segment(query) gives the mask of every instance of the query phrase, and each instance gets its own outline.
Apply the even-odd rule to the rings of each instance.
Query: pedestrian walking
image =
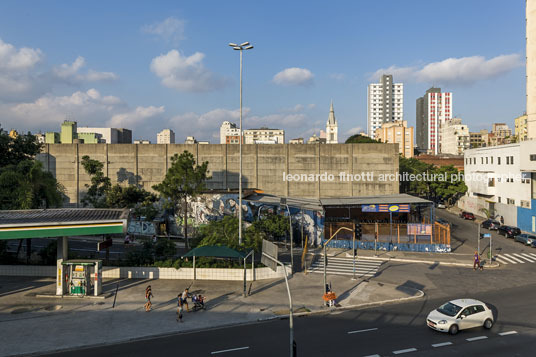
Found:
[[[504,217],[502,216],[501,215],[500,220],[501,225],[504,225]]]
[[[477,251],[475,251],[474,258],[474,263],[473,268],[475,271],[478,267],[479,270],[483,270],[483,268],[480,263],[480,257]]]
[[[178,302],[177,311],[177,319],[176,317],[177,322],[183,322],[182,317],[183,319],[183,307],[182,298],[181,294],[178,294],[177,297],[177,304]]]
[[[189,293],[189,289],[187,288],[186,287],[181,296],[182,304],[185,305],[186,305],[187,311],[188,312],[189,312],[189,308],[188,304],[187,299],[190,295]]]
[[[152,294],[152,290],[150,285],[146,287],[145,294],[145,299],[146,301],[144,307],[145,307],[145,311],[147,312],[151,311],[152,303],[150,298],[155,296]]]

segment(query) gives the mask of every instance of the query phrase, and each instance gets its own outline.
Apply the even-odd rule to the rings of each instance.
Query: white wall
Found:
[[[193,268],[182,268],[178,269],[172,268],[142,267],[103,267],[103,278],[153,279],[168,279],[193,280]],[[55,277],[56,271],[56,266],[7,265],[0,265],[0,276],[30,276]],[[201,280],[210,280],[243,281],[243,269],[203,268],[196,268],[196,279]],[[279,265],[276,272],[266,267],[255,269],[255,280],[282,278],[284,273],[283,269]],[[246,275],[247,280],[253,280],[251,268],[248,268]],[[290,267],[286,267],[288,273],[290,273]]]

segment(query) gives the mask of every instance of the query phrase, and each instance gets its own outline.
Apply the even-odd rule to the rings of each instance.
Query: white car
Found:
[[[426,322],[428,327],[441,332],[448,332],[454,335],[460,330],[482,326],[489,330],[494,324],[493,314],[489,307],[483,302],[473,299],[458,299],[447,302],[438,308],[429,313]]]

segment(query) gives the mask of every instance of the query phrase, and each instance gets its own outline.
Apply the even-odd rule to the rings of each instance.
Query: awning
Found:
[[[203,246],[199,247],[193,249],[184,255],[183,257],[207,257],[228,258],[243,258],[247,255],[226,246]]]
[[[126,232],[127,223],[129,215],[129,209],[76,209],[46,209],[24,210],[0,211],[0,239],[20,239],[46,237],[81,236],[86,235],[121,234]]]

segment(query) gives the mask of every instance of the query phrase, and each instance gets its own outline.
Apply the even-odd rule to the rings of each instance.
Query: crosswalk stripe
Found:
[[[518,263],[510,259],[503,255],[499,255],[501,256],[497,256],[496,259],[503,259],[513,264],[517,264]]]
[[[509,254],[505,253],[503,256],[503,257],[506,256],[509,258],[510,258],[518,262],[519,263],[525,263],[525,262]]]
[[[354,263],[353,259],[330,257],[328,255],[328,263],[326,267],[326,273],[336,275],[352,276],[354,273]],[[355,275],[361,277],[372,277],[376,275],[380,267],[383,263],[383,261],[365,261],[356,259],[355,264]],[[318,256],[307,270],[312,273],[324,273],[324,261],[323,256]]]
[[[536,262],[535,258],[532,257],[527,255],[528,254],[519,253],[521,254],[514,253],[513,254],[522,258],[532,263]]]
[[[504,260],[502,260],[500,256],[498,256],[494,259],[496,259],[496,261],[498,261],[502,264],[510,264]]]
[[[536,254],[532,253],[526,253],[535,258],[536,258]]]

